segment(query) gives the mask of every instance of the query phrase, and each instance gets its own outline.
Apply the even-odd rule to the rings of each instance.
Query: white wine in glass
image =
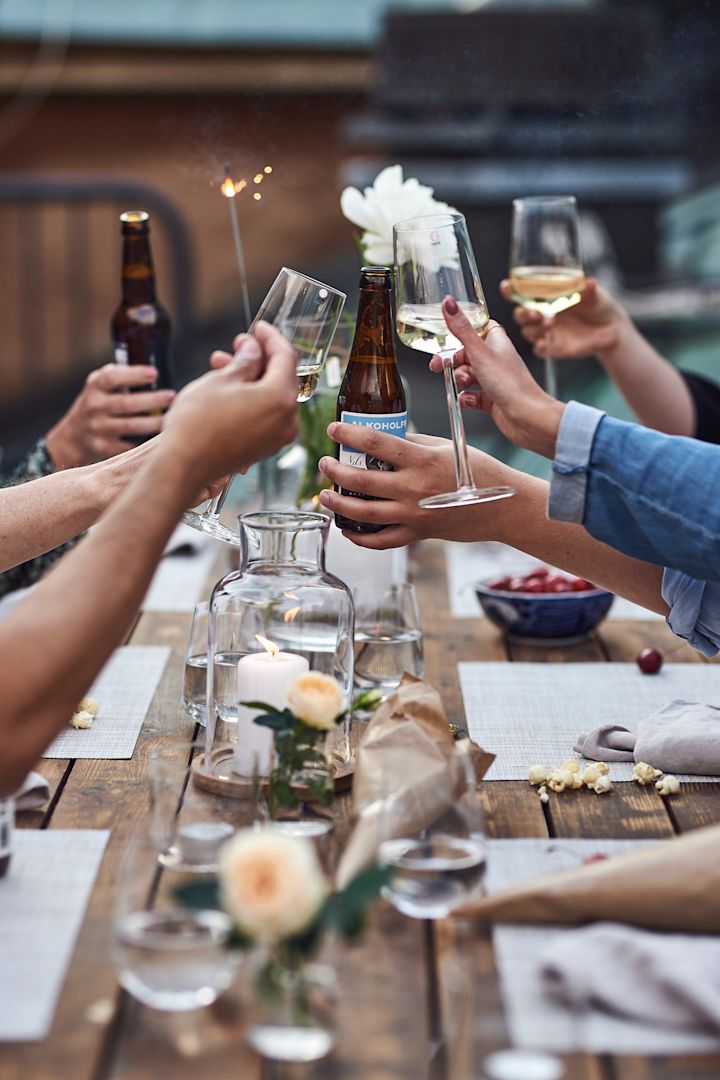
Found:
[[[481,334],[488,321],[487,308],[464,217],[455,213],[442,213],[398,222],[393,229],[398,305],[396,323],[399,339],[413,349],[428,354],[438,354],[442,360],[455,461],[456,489],[421,500],[419,505],[425,508],[442,508],[483,503],[515,495],[514,489],[507,486],[476,488],[471,471],[463,420],[454,375],[454,355],[462,344],[449,330],[442,311],[442,302],[447,295],[453,298]]]
[[[414,304],[403,304],[398,308],[396,320],[398,337],[406,346],[432,355],[444,349],[456,350],[462,347],[460,341],[449,332],[442,311],[441,304],[422,305]],[[459,306],[478,333],[483,333],[488,321],[488,314],[484,304],[469,302],[457,302]]]
[[[277,276],[256,314],[248,331],[252,333],[256,324],[262,320],[276,327],[296,351],[296,372],[298,384],[297,402],[305,402],[311,398],[316,388],[346,300],[346,294],[299,272],[283,267]],[[182,520],[196,529],[236,547],[241,545],[240,534],[221,523],[219,516],[233,481],[233,477],[218,496],[201,510],[190,510],[185,513]]]
[[[581,253],[577,202],[573,196],[540,196],[513,200],[513,213],[509,277],[512,297],[520,306],[541,312],[544,316],[551,318],[579,302],[586,282]],[[550,354],[545,359],[545,387],[552,396],[557,396],[555,368]]]

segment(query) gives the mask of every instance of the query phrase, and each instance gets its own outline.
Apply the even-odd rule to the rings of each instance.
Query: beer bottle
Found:
[[[403,438],[406,432],[407,416],[405,396],[395,355],[392,310],[392,272],[385,267],[364,267],[361,272],[359,305],[355,332],[348,365],[338,395],[336,420],[371,427]],[[340,462],[367,469],[390,470],[393,466],[343,444],[337,451]],[[335,523],[342,530],[353,532],[377,532],[386,526],[358,522],[336,514]],[[342,494],[362,498],[373,497],[339,489]]]
[[[171,384],[169,351],[171,323],[167,312],[156,298],[155,281],[149,235],[149,214],[144,211],[126,211],[120,215],[123,246],[121,284],[122,299],[112,318],[111,331],[115,363],[131,365],[148,364],[157,367],[158,379],[154,386],[139,389],[169,388]]]

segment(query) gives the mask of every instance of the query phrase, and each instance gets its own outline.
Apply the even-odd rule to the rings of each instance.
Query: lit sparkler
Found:
[[[237,208],[235,197],[238,191],[242,191],[247,182],[243,180],[236,185],[231,178],[229,166],[225,165],[225,179],[221,186],[222,193],[228,199],[236,256],[240,275],[242,298],[245,320],[245,330],[249,329],[251,322],[250,304],[245,263]]]

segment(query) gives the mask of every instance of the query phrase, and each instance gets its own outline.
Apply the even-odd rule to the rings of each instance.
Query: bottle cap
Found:
[[[565,1073],[563,1064],[557,1057],[539,1052],[522,1050],[505,1050],[491,1054],[484,1059],[483,1066],[484,1076],[489,1080],[562,1080]]]

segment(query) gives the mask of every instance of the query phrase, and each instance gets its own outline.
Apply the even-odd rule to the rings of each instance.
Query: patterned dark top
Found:
[[[58,548],[12,568],[0,574],[0,597],[19,589],[32,585],[71,547],[78,541],[79,537],[69,541]],[[14,486],[53,473],[54,467],[43,439],[40,439],[30,451],[12,471],[6,473],[0,470],[0,487]]]

